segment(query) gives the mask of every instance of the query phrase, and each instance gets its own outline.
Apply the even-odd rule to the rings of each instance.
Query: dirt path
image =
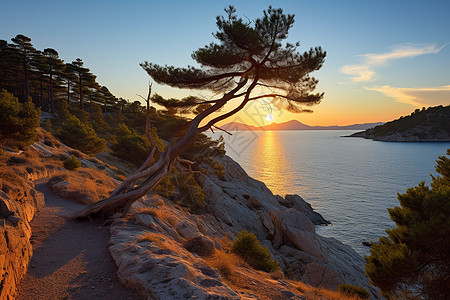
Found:
[[[109,228],[104,226],[102,222],[76,221],[67,217],[84,206],[54,195],[44,181],[38,181],[35,188],[44,193],[46,206],[34,218],[31,223],[32,231],[33,256],[27,273],[20,283],[18,299],[26,300],[31,299],[113,299],[122,300],[139,298],[135,292],[122,286],[116,277],[116,266],[108,250],[109,235]]]

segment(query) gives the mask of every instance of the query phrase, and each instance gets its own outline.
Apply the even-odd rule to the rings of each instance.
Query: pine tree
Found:
[[[30,74],[33,61],[35,56],[37,52],[33,45],[31,43],[31,39],[23,35],[19,34],[14,38],[10,39],[13,41],[16,52],[16,58],[19,62],[23,69],[24,79],[24,101],[30,101]]]
[[[80,108],[82,110],[84,110],[84,102],[83,89],[84,87],[88,87],[94,84],[95,84],[95,82],[96,76],[92,74],[88,68],[83,67],[83,63],[82,59],[78,58],[76,60],[72,62],[71,66],[74,73],[76,74],[78,87]]]
[[[57,51],[51,48],[46,48],[43,52],[46,58],[46,62],[44,70],[44,74],[47,74],[49,78],[49,92],[50,108],[50,112],[53,114],[55,111],[54,96],[54,76],[60,74],[65,67],[63,60],[59,59],[59,55]]]
[[[169,110],[174,109],[194,112],[199,105],[210,104],[211,106],[198,113],[190,122],[184,136],[170,144],[160,155],[156,163],[149,167],[153,154],[157,151],[155,146],[143,165],[111,194],[109,198],[99,202],[77,213],[74,217],[85,217],[92,214],[113,212],[125,207],[125,212],[131,203],[153,189],[172,167],[176,162],[184,161],[178,157],[194,144],[198,135],[218,122],[227,118],[242,110],[250,102],[264,98],[271,99],[270,104],[293,112],[312,112],[307,107],[319,103],[323,96],[322,93],[312,94],[319,82],[308,74],[321,68],[326,54],[319,46],[302,53],[297,51],[299,43],[282,45],[294,23],[294,15],[284,14],[282,10],[270,7],[263,13],[263,17],[251,22],[237,17],[235,8],[231,6],[226,9],[226,16],[216,17],[218,30],[214,35],[217,41],[195,51],[191,57],[202,67],[198,68],[190,66],[183,68],[171,66],[162,66],[147,62],[140,64],[156,82],[177,88],[198,89],[211,91],[220,96],[216,99],[208,100],[190,96],[179,101],[160,97],[156,102],[164,106]],[[221,112],[222,108],[233,100],[239,101],[237,105],[226,113]],[[260,87],[268,92],[255,95],[255,87]],[[143,184],[135,186],[136,180],[144,178]]]
[[[372,244],[371,255],[366,258],[366,273],[372,283],[380,288],[383,295],[390,298],[408,297],[422,299],[447,299],[450,294],[450,163],[449,157],[441,156],[437,162],[436,171],[443,176],[432,177],[431,189],[422,182],[417,186],[408,189],[406,193],[397,195],[401,206],[388,210],[390,217],[398,227],[386,231],[389,236],[380,238],[380,244]],[[450,155],[450,148],[446,154]]]

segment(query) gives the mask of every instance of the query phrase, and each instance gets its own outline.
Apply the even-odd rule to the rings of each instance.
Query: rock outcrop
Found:
[[[210,254],[215,248],[213,241],[199,232],[193,216],[185,216],[183,212],[178,210],[168,203],[164,209],[173,214],[172,219],[165,220],[161,217],[153,216],[147,213],[138,213],[141,208],[149,207],[160,207],[163,201],[158,195],[134,203],[130,213],[136,215],[135,221],[127,219],[116,219],[111,228],[110,251],[118,267],[118,276],[122,283],[137,290],[145,299],[240,299],[239,295],[224,283],[221,279],[218,271],[208,266],[199,254]],[[177,224],[183,224],[183,231],[177,232],[173,227]],[[185,239],[181,236],[192,237],[194,232],[198,233],[197,237]],[[195,246],[191,243],[193,239],[201,240]],[[188,219],[183,221],[184,216]],[[191,252],[185,248],[190,248]]]
[[[205,299],[210,297],[214,298],[221,294],[232,299],[243,296],[235,293],[210,268],[206,268],[198,250],[193,251],[191,247],[193,238],[202,241],[203,245],[195,248],[209,247],[213,244],[216,249],[222,248],[220,240],[236,238],[238,232],[245,230],[253,232],[276,260],[285,274],[289,277],[314,286],[336,290],[340,284],[347,283],[364,287],[371,293],[373,298],[379,297],[376,289],[370,286],[364,274],[364,260],[350,247],[334,239],[322,237],[316,234],[314,224],[329,224],[326,220],[298,195],[276,196],[261,182],[249,177],[239,165],[228,156],[216,160],[227,170],[223,181],[212,175],[205,176],[200,175],[197,179],[204,191],[207,213],[194,216],[168,200],[156,195],[149,195],[134,203],[128,219],[116,219],[113,225],[110,250],[119,268],[119,278],[127,285],[136,285],[144,291],[145,295],[169,296],[182,286],[190,292],[192,284],[197,285],[197,291],[192,290],[189,295]],[[162,257],[154,258],[164,252],[171,258],[167,260]],[[198,282],[208,283],[214,287],[203,290],[204,285]],[[140,267],[143,263],[147,263],[147,267]],[[172,270],[184,270],[178,273]],[[175,279],[176,275],[182,279]],[[204,272],[197,270],[209,270]]]
[[[32,247],[30,242],[31,230],[29,223],[38,209],[44,206],[44,199],[43,194],[35,190],[33,183],[29,184],[25,181],[16,184],[0,179],[0,225],[0,264],[0,299],[14,299],[18,282],[27,271],[28,264],[32,255]]]

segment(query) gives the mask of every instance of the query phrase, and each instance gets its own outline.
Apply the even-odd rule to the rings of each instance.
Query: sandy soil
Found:
[[[76,221],[69,218],[72,213],[84,207],[84,205],[72,202],[53,194],[44,181],[38,181],[35,188],[44,193],[46,207],[38,212],[31,223],[32,231],[31,242],[33,246],[33,255],[28,272],[19,284],[19,294],[17,299],[105,299],[141,299],[135,292],[122,286],[116,277],[116,266],[108,250],[109,228],[103,225],[103,221]]]

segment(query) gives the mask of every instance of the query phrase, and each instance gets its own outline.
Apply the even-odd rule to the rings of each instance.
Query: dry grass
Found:
[[[77,171],[65,171],[58,175],[51,178],[49,184],[53,191],[57,194],[63,197],[85,204],[91,204],[108,197],[111,192],[119,185],[110,177],[106,175],[104,171],[87,168],[83,168]],[[64,185],[58,184],[65,181],[71,184]]]
[[[138,240],[138,242],[142,242],[147,241],[156,243],[160,240],[156,237],[156,234],[152,233],[147,233],[145,234],[140,236]]]
[[[356,296],[352,296],[344,294],[341,293],[337,291],[333,291],[322,288],[318,288],[305,284],[301,282],[297,282],[297,289],[301,292],[302,292],[306,299],[311,299],[312,300],[316,299],[339,300],[357,300],[361,299]]]
[[[136,242],[144,242],[146,241],[154,243],[160,248],[173,251],[174,252],[180,255],[183,253],[189,255],[188,251],[182,247],[175,241],[162,234],[150,232],[148,232],[138,237],[138,241]]]
[[[140,209],[135,213],[140,214],[148,214],[154,216],[158,216],[158,209],[154,208],[145,207]]]
[[[238,268],[243,266],[248,267],[244,261],[238,256],[232,253],[227,253],[224,251],[218,251],[211,257],[206,259],[206,262],[213,268],[218,270],[224,279],[229,281],[233,281],[235,272]]]
[[[161,207],[159,208],[153,208],[145,207],[145,208],[138,209],[136,213],[138,214],[142,213],[143,214],[148,214],[158,218],[165,221],[174,227],[177,223],[177,219],[170,210]]]

